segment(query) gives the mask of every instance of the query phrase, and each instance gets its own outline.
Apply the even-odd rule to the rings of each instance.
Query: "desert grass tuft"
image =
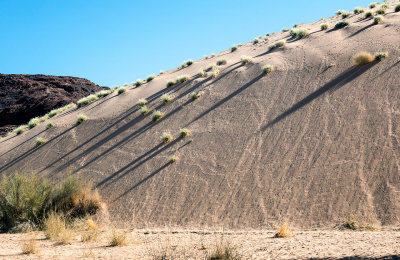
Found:
[[[77,101],[77,106],[80,107],[85,106],[99,99],[98,95],[92,94]]]
[[[30,238],[22,244],[21,249],[22,249],[22,253],[25,254],[29,255],[30,254],[34,254],[38,253],[36,237],[36,232],[34,236]]]
[[[288,227],[288,223],[284,223],[277,231],[277,233],[273,236],[276,238],[284,238],[293,237],[293,235],[291,231],[290,231]]]
[[[248,63],[252,62],[252,58],[248,56],[242,56],[241,59],[241,64],[244,65],[248,64]]]
[[[118,92],[118,96],[119,95],[126,92],[126,88],[125,87],[121,87],[120,89],[119,87],[117,94]]]
[[[88,117],[86,115],[82,114],[80,114],[77,119],[77,120],[76,124],[79,125],[84,122],[88,120]]]
[[[40,137],[36,139],[36,146],[40,146],[47,142],[47,139]]]
[[[151,75],[147,77],[146,81],[149,82],[156,78],[156,75]]]
[[[50,213],[48,218],[45,220],[44,225],[44,231],[46,238],[59,242],[61,244],[68,244],[72,239],[72,232],[71,230],[67,228],[67,223],[65,217],[59,214],[53,212],[51,213]]]
[[[172,98],[172,96],[168,94],[165,94],[161,96],[161,99],[163,104],[167,104],[167,103],[171,102]]]
[[[173,140],[173,136],[169,133],[168,132],[164,132],[162,135],[161,139],[163,143],[168,143],[172,141]]]
[[[137,87],[141,87],[139,86],[143,85],[144,81],[140,79],[139,79],[133,84]]]
[[[178,159],[178,157],[174,155],[172,155],[169,160],[170,165],[171,164],[175,163]]]
[[[374,18],[374,24],[376,25],[382,23],[384,21],[384,17],[381,15],[376,15]]]
[[[139,99],[137,105],[138,103],[138,106],[142,107],[146,105],[147,105],[148,101],[146,99],[142,98],[143,99]]]
[[[363,51],[356,54],[353,59],[356,66],[362,66],[370,63],[374,61],[375,58],[371,53]]]
[[[276,42],[268,47],[270,51],[271,50],[272,50],[276,48],[283,47],[285,44],[286,46],[286,40],[280,40]]]
[[[185,61],[182,65],[183,69],[185,67],[187,67],[193,64],[193,60],[189,60]]]
[[[156,110],[158,111],[154,111],[152,115],[152,121],[155,121],[153,122],[160,120],[164,115],[164,113],[160,111]]]
[[[238,48],[238,46],[236,45],[231,48],[231,52],[233,52],[237,50]]]
[[[373,12],[371,11],[369,11],[365,13],[364,18],[366,19],[373,16]]]
[[[24,125],[20,126],[12,131],[14,132],[12,133],[16,133],[18,135],[22,134],[28,127],[27,125]]]
[[[176,82],[177,83],[182,83],[187,81],[191,78],[190,77],[189,75],[184,75],[177,77]]]
[[[191,131],[190,130],[186,128],[181,128],[183,129],[180,129],[179,133],[181,138],[183,138],[191,135]]]
[[[123,231],[118,232],[114,230],[113,229],[112,234],[109,244],[110,247],[114,247],[119,246],[117,247],[126,246],[127,244],[127,236],[125,232]]]
[[[343,19],[347,18],[350,14],[350,12],[346,11],[342,11],[341,15]]]
[[[259,39],[258,38],[254,38],[254,40],[252,41],[254,45],[258,43],[259,43]]]
[[[350,214],[350,215],[346,217],[342,220],[342,224],[338,227],[343,230],[345,230],[344,229],[356,231],[373,231],[378,229],[372,224],[372,223],[369,219],[355,215],[356,214]]]
[[[275,67],[272,65],[265,65],[262,69],[263,76],[264,75],[266,75],[274,71],[275,71]]]
[[[167,83],[166,87],[171,87],[176,84],[176,81],[172,80],[169,80]]]
[[[225,242],[221,240],[219,243],[217,243],[212,251],[207,253],[206,259],[209,260],[238,260],[242,259],[236,248],[235,248],[228,243]]]
[[[32,118],[28,123],[28,127],[31,129],[38,125],[40,122],[40,121],[39,117],[34,117],[36,118]]]
[[[364,12],[364,9],[360,7],[356,7],[353,12],[355,13],[353,14],[360,14]]]
[[[204,92],[199,90],[197,90],[191,93],[191,99],[194,100],[198,99],[199,98],[203,95],[204,95]]]
[[[102,90],[94,94],[99,98],[101,98],[106,96],[114,92],[112,91],[114,90],[110,89],[108,90]]]
[[[206,77],[207,75],[207,73],[202,69],[200,69],[198,73],[198,76],[201,77]]]
[[[142,115],[144,115],[148,114],[150,110],[149,109],[146,105],[145,105],[141,107],[140,111]]]
[[[220,74],[220,70],[217,68],[213,68],[211,73],[211,77],[214,79],[218,77]]]
[[[335,29],[340,29],[345,27],[349,25],[349,22],[345,21],[341,21],[335,24]]]
[[[325,23],[321,24],[321,28],[320,26],[321,30],[327,30],[329,28],[329,24],[328,23]]]
[[[49,118],[53,117],[58,114],[63,112],[68,109],[75,107],[75,104],[73,103],[71,103],[67,105],[60,108],[54,109],[52,110],[48,113],[47,114]]]
[[[50,129],[50,128],[54,127],[54,123],[52,122],[48,122],[46,126],[46,129]]]
[[[290,32],[291,37],[299,39],[303,38],[309,34],[309,31],[306,29],[299,29],[295,28],[297,29],[291,29]]]
[[[219,59],[216,63],[218,66],[225,65],[227,63],[226,59]]]
[[[381,61],[386,58],[388,57],[388,52],[376,52],[375,55],[375,60],[377,61]]]
[[[377,3],[371,3],[369,6],[369,8],[373,9],[374,8],[377,6]]]
[[[381,8],[377,10],[376,13],[378,15],[382,15],[386,13],[387,12],[387,8]]]

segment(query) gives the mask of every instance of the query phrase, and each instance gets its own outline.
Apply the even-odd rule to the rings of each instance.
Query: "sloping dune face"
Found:
[[[69,174],[76,174],[88,181],[93,181],[107,203],[113,220],[134,221],[137,227],[173,226],[249,228],[270,227],[287,220],[297,227],[306,227],[334,225],[338,219],[351,213],[363,215],[383,225],[399,224],[400,210],[399,140],[400,136],[400,13],[394,13],[392,3],[383,24],[373,25],[371,19],[360,20],[361,15],[350,15],[350,25],[342,29],[321,31],[319,26],[326,21],[332,26],[342,18],[338,17],[299,26],[310,30],[308,37],[297,40],[291,39],[288,32],[275,34],[257,44],[246,43],[233,52],[228,50],[207,59],[202,59],[185,68],[174,69],[158,76],[154,80],[139,87],[130,86],[124,94],[115,93],[83,107],[70,110],[53,118],[54,127],[46,131],[44,123],[22,134],[0,139],[0,173],[11,174],[18,170],[33,171],[57,181]],[[390,53],[387,59],[360,67],[354,66],[353,56],[360,51],[384,51]],[[196,76],[199,70],[223,58],[228,64],[219,66],[221,74],[217,78]],[[191,80],[166,88],[167,81],[185,74],[191,76]],[[150,113],[143,116],[137,103],[140,98],[147,98]],[[268,46],[280,39],[287,39],[287,45],[270,51]],[[164,117],[153,123],[151,113],[156,110],[163,111]],[[262,67],[268,64],[275,65],[276,71],[262,75]],[[161,136],[167,131],[175,138],[168,143],[162,143]],[[79,114],[85,114],[89,120],[79,125],[74,125]],[[179,138],[179,130],[185,127],[191,131],[191,136]],[[35,148],[36,137],[49,139],[46,144]],[[251,56],[253,61],[244,65],[240,63],[241,55]],[[163,106],[161,96],[167,93],[174,98]],[[204,91],[200,98],[192,100],[191,93],[197,90]],[[170,165],[172,155],[179,159]]]

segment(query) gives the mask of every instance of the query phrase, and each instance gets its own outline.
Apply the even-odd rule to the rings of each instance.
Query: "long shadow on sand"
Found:
[[[375,62],[361,67],[353,67],[347,70],[334,79],[329,82],[322,87],[307,96],[295,104],[270,122],[264,127],[263,127],[262,131],[264,131],[268,128],[271,127],[280,121],[308,104],[314,100],[327,92],[331,92],[335,91],[356,78],[365,72],[376,64]]]

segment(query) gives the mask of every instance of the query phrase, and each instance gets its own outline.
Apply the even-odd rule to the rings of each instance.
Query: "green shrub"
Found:
[[[167,83],[167,87],[170,87],[176,84],[176,81],[172,80],[169,80]]]
[[[376,25],[382,23],[384,21],[384,17],[382,15],[378,15],[374,17],[374,24]]]
[[[365,19],[373,16],[373,13],[370,11],[369,11],[365,13],[364,17]]]
[[[185,61],[182,65],[182,67],[187,67],[193,64],[193,60],[189,60]]]
[[[238,48],[238,46],[236,45],[231,48],[231,52],[233,52],[237,50]]]
[[[134,83],[136,87],[139,87],[140,86],[144,83],[143,80],[139,79]]]
[[[77,102],[78,107],[82,107],[87,105],[94,101],[98,100],[98,96],[95,95],[95,94],[91,94],[93,95],[90,95],[79,100]]]
[[[377,61],[381,61],[386,58],[388,57],[388,52],[376,52],[375,55],[375,60]]]
[[[126,88],[124,87],[122,87],[118,89],[118,95],[119,95],[126,92]]]
[[[171,164],[175,163],[178,159],[178,157],[174,155],[172,155],[169,160],[170,165]]]
[[[142,106],[140,110],[141,114],[144,115],[145,115],[149,113],[149,108],[146,106]]]
[[[190,76],[186,75],[182,75],[184,76],[180,76],[176,79],[176,83],[182,83],[188,81],[190,78]]]
[[[36,146],[39,146],[47,142],[47,139],[40,137],[36,139]]]
[[[225,65],[227,63],[226,59],[219,59],[216,63],[218,66]]]
[[[381,15],[385,14],[387,11],[387,9],[385,8],[381,8],[377,10],[376,13],[376,14]]]
[[[371,53],[363,51],[358,53],[354,56],[354,62],[356,66],[362,66],[370,63],[374,61],[375,58],[374,57]]]
[[[354,14],[360,14],[364,12],[364,9],[360,7],[356,7],[354,10]]]
[[[38,125],[39,123],[39,118],[37,117],[33,118],[28,122],[28,127],[31,129]]]
[[[248,56],[243,56],[242,55],[241,60],[242,65],[248,64],[248,63],[252,62],[252,58]]]
[[[349,25],[349,22],[345,21],[341,21],[337,23],[336,22],[335,29],[340,29],[345,27]]]
[[[13,133],[16,133],[18,135],[22,134],[28,127],[27,125],[23,125],[21,126],[20,126],[13,130]]]
[[[372,3],[368,6],[372,9],[375,8],[377,4],[376,3]]]
[[[50,122],[48,124],[47,122],[46,129],[49,129],[53,127],[54,125],[54,123]]]
[[[84,122],[88,120],[87,116],[83,115],[85,114],[80,114],[77,119],[77,120],[76,124],[79,125]]]
[[[85,217],[85,216],[95,214],[100,207],[101,203],[100,197],[96,191],[93,192],[90,185],[83,187],[76,178],[70,177],[57,186],[50,184],[48,180],[35,174],[16,173],[13,177],[4,175],[0,185],[0,230],[5,231],[9,231],[12,229],[19,232],[23,226],[29,226],[34,229],[43,227],[44,222],[48,217],[51,212],[58,212],[64,215],[69,220]]]
[[[400,12],[400,4],[398,4],[395,8],[395,12]]]
[[[321,30],[327,30],[329,28],[329,24],[328,23],[325,23],[321,24],[321,28],[320,26]]]
[[[293,29],[291,30],[290,31],[290,35],[295,38],[299,39],[303,38],[309,34],[308,30],[304,29]]]
[[[160,111],[156,110],[158,111],[154,111],[152,115],[152,121],[154,121],[154,122],[159,120],[160,119],[164,116],[164,113]]]
[[[161,137],[163,143],[168,143],[172,141],[173,140],[173,136],[169,133],[168,132],[164,132],[162,135],[162,139]]]
[[[254,38],[253,43],[254,44],[260,43],[259,42],[258,38]]]
[[[274,71],[275,71],[275,67],[272,65],[265,65],[262,69],[262,73],[265,75],[270,73]]]
[[[186,128],[181,128],[179,133],[181,138],[183,138],[187,136],[191,135],[191,131],[190,130]]]
[[[149,82],[156,78],[156,75],[151,75],[147,77],[146,81]]]
[[[193,92],[192,91],[191,96],[192,100],[195,100],[201,97],[204,93],[203,91],[197,90]]]
[[[145,106],[146,104],[147,106],[148,101],[147,100],[142,98],[143,99],[139,99],[137,104],[141,107]]]
[[[161,99],[163,104],[165,104],[169,103],[172,99],[172,98],[169,94],[165,94],[163,95],[162,95]]]

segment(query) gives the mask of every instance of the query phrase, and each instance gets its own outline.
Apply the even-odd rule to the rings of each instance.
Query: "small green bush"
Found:
[[[369,11],[365,13],[364,18],[366,19],[373,16],[373,12],[371,11]]]
[[[386,58],[388,57],[388,52],[376,52],[375,55],[375,60],[377,61],[381,61]]]
[[[139,86],[143,85],[144,81],[140,79],[139,79],[133,84],[137,87],[141,87]]]
[[[168,143],[172,141],[173,140],[173,136],[169,133],[168,132],[164,132],[162,135],[161,140],[162,138],[163,143]]]
[[[364,9],[360,7],[356,7],[354,10],[354,14],[360,14],[364,12]]]
[[[162,95],[161,99],[163,104],[165,104],[169,103],[172,99],[172,98],[169,94],[165,94],[163,95]]]
[[[335,29],[340,29],[345,27],[349,25],[349,22],[345,21],[341,21],[335,24]]]
[[[245,65],[251,62],[252,62],[252,58],[248,56],[243,56],[242,55],[241,60],[242,65]]]
[[[50,122],[46,125],[46,129],[49,129],[53,127],[54,125],[54,123]]]
[[[39,146],[47,142],[48,141],[44,138],[40,137],[36,139],[36,146]]]
[[[259,39],[258,38],[254,38],[253,43],[254,44],[255,44],[259,43]]]
[[[231,52],[233,52],[237,50],[238,48],[238,46],[236,45],[231,48]]]
[[[126,92],[126,88],[124,87],[122,87],[118,89],[118,95],[119,95]]]
[[[201,97],[204,93],[203,91],[197,90],[193,92],[192,91],[191,96],[192,100],[195,100]]]
[[[28,127],[31,129],[38,125],[40,121],[38,117],[34,117],[36,118],[32,118],[28,123]]]
[[[151,75],[147,77],[146,81],[149,82],[156,78],[156,75]]]
[[[142,115],[145,115],[149,113],[149,108],[148,107],[144,105],[144,106],[141,107],[140,111]]]
[[[80,114],[77,119],[77,120],[76,124],[79,125],[84,122],[88,120],[88,117],[86,115],[82,114]]]
[[[327,30],[329,28],[329,24],[328,23],[325,23],[321,24],[321,28],[320,26],[321,30]]]
[[[159,120],[160,119],[164,116],[164,113],[160,111],[156,110],[158,111],[154,111],[152,115],[152,121],[154,121],[154,122]]]
[[[382,23],[384,21],[384,17],[382,15],[378,15],[374,17],[374,24],[376,25]]]
[[[92,94],[77,101],[77,105],[78,107],[82,107],[87,105],[99,99],[95,94]]]
[[[182,67],[187,67],[193,64],[193,60],[189,60],[185,61],[182,65]]]
[[[24,125],[20,126],[12,131],[14,132],[12,133],[16,133],[18,135],[22,134],[28,127],[27,125]]]
[[[143,99],[139,99],[137,105],[138,103],[138,106],[142,107],[146,105],[147,105],[148,101],[146,99],[142,98]]]
[[[395,12],[400,12],[400,4],[398,4],[395,8]]]
[[[182,83],[188,81],[190,78],[190,76],[186,75],[182,75],[184,76],[180,76],[176,79],[176,83]]]
[[[191,135],[191,131],[190,130],[186,128],[181,128],[179,133],[181,138],[183,138],[187,136]]]
[[[266,75],[274,71],[275,71],[275,67],[272,65],[266,65],[262,68],[262,72],[265,76]]]
[[[291,29],[290,31],[290,35],[295,38],[299,39],[303,38],[309,34],[309,31],[305,29]]]
[[[372,9],[375,8],[377,4],[376,3],[372,3],[368,6]]]
[[[226,59],[219,59],[216,63],[218,66],[225,65],[227,63]]]
[[[176,84],[176,81],[172,80],[169,80],[167,83],[167,87],[170,87]]]

